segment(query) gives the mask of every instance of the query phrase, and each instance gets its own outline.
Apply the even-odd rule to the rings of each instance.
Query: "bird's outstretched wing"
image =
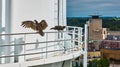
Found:
[[[36,23],[33,21],[23,21],[21,25],[22,26],[26,28],[30,28],[34,30],[36,30]]]
[[[40,26],[42,30],[45,30],[48,26],[47,22],[44,20],[43,20],[39,23],[39,27]]]

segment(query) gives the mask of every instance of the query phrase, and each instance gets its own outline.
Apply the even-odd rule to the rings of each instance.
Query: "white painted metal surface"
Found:
[[[82,28],[80,27],[72,27],[68,26],[63,32],[59,32],[59,38],[58,37],[58,32],[56,31],[50,30],[50,28],[56,25],[65,25],[66,27],[66,0],[2,0],[3,4],[2,19],[2,23],[4,23],[5,28],[4,33],[6,34],[1,34],[0,32],[0,36],[4,43],[0,44],[0,47],[5,50],[1,50],[0,55],[1,53],[0,58],[1,62],[0,67],[6,67],[10,66],[15,67],[25,67],[39,65],[44,65],[40,67],[47,67],[48,64],[55,66],[55,63],[60,63],[60,64],[64,61],[68,61],[70,62],[69,65],[71,67],[71,60],[75,58],[81,56],[79,55],[83,54],[85,55],[84,60],[86,63],[86,56],[87,52],[82,49]],[[30,29],[26,29],[21,26],[20,26],[22,21],[27,20],[33,20],[35,19],[39,21],[40,21],[43,19],[45,19],[48,23],[48,28],[44,31],[46,36],[42,37],[38,34],[37,34]],[[34,33],[29,33],[32,32]],[[59,7],[58,5],[59,3]],[[85,48],[86,50],[86,47]],[[85,66],[85,63],[84,64]]]
[[[84,32],[85,31],[84,37],[85,49],[84,48],[85,53],[82,55],[84,55],[83,64],[84,67],[87,67],[87,54],[88,48],[87,50],[88,46],[88,25],[86,23],[84,27],[85,27],[84,30],[85,28]]]

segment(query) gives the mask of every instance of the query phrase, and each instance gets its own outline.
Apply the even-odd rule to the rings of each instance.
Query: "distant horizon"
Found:
[[[66,16],[69,17],[92,17],[88,15],[89,16]],[[102,17],[120,17],[120,16],[99,16]]]
[[[90,15],[84,16],[66,16],[69,17],[91,17],[91,15],[96,15],[96,14],[90,14]],[[98,17],[120,17],[120,16],[108,16],[97,14],[99,15],[101,15]]]
[[[104,16],[107,17],[120,17],[120,1],[116,0],[67,0],[67,17],[89,17],[89,15],[102,15],[104,18]]]

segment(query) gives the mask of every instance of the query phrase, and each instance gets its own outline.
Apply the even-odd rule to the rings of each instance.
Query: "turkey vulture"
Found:
[[[42,36],[44,36],[44,34],[43,30],[47,29],[45,28],[49,26],[48,25],[46,21],[44,20],[42,20],[39,24],[37,20],[33,20],[35,21],[23,21],[21,25],[22,26],[26,28],[30,28],[34,30],[38,31],[38,33]]]
[[[53,27],[50,29],[59,30],[57,31],[64,30],[65,26],[56,26],[54,27]]]

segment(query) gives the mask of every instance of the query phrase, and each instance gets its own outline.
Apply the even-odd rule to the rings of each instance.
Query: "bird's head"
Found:
[[[63,26],[63,30],[65,27],[66,26]]]

